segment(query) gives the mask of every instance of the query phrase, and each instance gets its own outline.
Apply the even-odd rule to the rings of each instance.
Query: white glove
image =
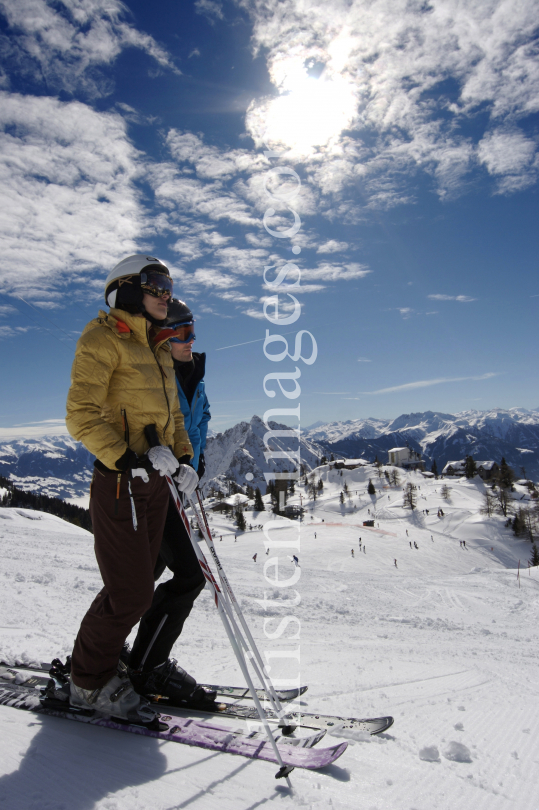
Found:
[[[153,467],[159,472],[161,476],[170,475],[178,468],[178,462],[169,447],[163,446],[157,446],[149,449],[147,455]]]
[[[132,478],[141,477],[144,483],[149,483],[149,476],[147,470],[143,467],[139,467],[137,468],[131,468],[131,472]]]
[[[188,496],[192,495],[196,488],[199,480],[197,473],[190,465],[180,463],[178,472],[176,476],[174,476],[174,480],[177,484],[179,490],[184,492]]]

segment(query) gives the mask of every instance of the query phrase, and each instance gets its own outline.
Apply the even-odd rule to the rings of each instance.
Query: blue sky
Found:
[[[170,264],[177,294],[189,303],[197,316],[197,350],[207,352],[207,385],[216,431],[272,407],[301,405],[301,424],[430,410],[444,411],[539,406],[536,353],[539,294],[537,204],[539,82],[536,9],[533,2],[457,2],[261,0],[120,3],[115,0],[2,0],[0,7],[1,240],[0,355],[2,382],[0,428],[63,417],[75,342],[83,327],[103,307],[102,286],[109,269],[129,253],[147,251]],[[262,353],[266,331],[287,336],[292,354],[296,331],[309,330],[317,342],[316,361],[301,366],[301,396],[294,402],[265,396],[262,385],[266,373],[295,370],[291,359],[273,364]],[[263,305],[276,292],[264,283],[264,267],[282,267],[293,261],[301,272],[301,285],[291,290],[302,305],[296,323],[273,328],[264,317]],[[274,233],[301,225],[292,237],[278,238],[265,230],[263,218]],[[310,354],[310,340],[303,338],[303,357]],[[282,155],[267,159],[267,147]],[[284,303],[281,318],[293,311]]]

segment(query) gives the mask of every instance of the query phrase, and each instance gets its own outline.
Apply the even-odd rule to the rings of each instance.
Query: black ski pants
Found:
[[[172,500],[170,498],[160,551],[154,570],[154,579],[158,580],[167,566],[172,572],[174,576],[156,588],[151,606],[142,617],[136,638],[132,648],[129,664],[133,669],[139,669],[146,652],[161,621],[166,616],[164,623],[151,647],[143,666],[144,671],[152,669],[168,659],[174,644],[180,635],[195,600],[204,588],[205,580],[190,540]]]

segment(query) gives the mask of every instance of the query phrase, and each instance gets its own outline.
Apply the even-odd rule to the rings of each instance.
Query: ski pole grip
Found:
[[[155,424],[149,424],[144,428],[144,432],[150,448],[160,446],[160,442]]]

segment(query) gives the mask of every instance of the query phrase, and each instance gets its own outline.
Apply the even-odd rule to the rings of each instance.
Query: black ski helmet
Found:
[[[193,323],[194,319],[193,314],[187,304],[179,299],[173,299],[169,302],[168,309],[168,313],[166,321],[166,327],[170,327],[179,326],[185,324]]]

